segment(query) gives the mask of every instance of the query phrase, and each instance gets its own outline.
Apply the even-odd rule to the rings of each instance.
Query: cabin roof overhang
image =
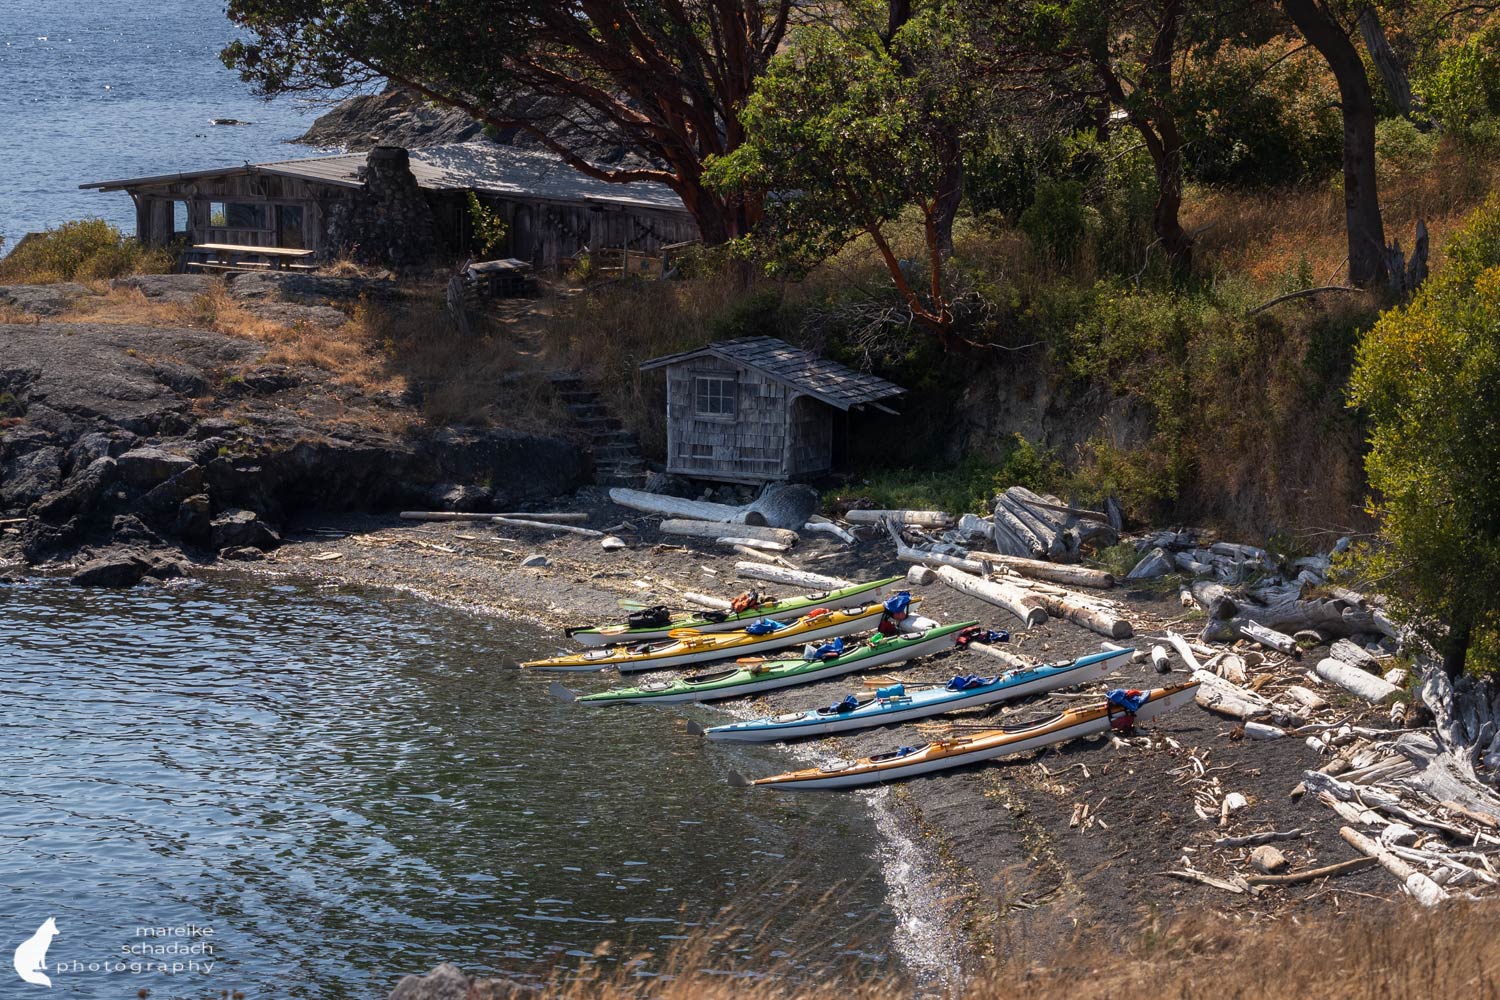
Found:
[[[846,412],[867,406],[893,415],[897,412],[880,402],[905,394],[906,390],[884,379],[856,371],[775,338],[767,337],[749,337],[713,343],[697,349],[649,360],[639,366],[642,371],[668,367],[702,357],[712,357],[755,370],[799,393]]]
[[[465,191],[558,204],[582,204],[603,209],[646,209],[676,214],[688,214],[679,196],[665,185],[648,182],[615,183],[585,175],[555,156],[483,142],[469,142],[409,149],[410,169],[420,188],[431,191]],[[366,153],[337,155],[214,168],[84,183],[81,190],[118,191],[221,177],[267,175],[293,178],[329,186],[357,189],[365,185],[361,171],[369,161]]]

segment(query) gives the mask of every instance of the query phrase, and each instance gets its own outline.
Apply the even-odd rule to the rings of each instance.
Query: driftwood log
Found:
[[[1399,693],[1399,689],[1381,678],[1333,657],[1328,657],[1319,661],[1313,670],[1318,676],[1368,701],[1378,704]]]
[[[512,517],[498,516],[491,516],[491,523],[509,527],[515,527],[566,533],[592,538],[603,538],[605,533],[598,530],[579,527],[573,525],[547,522]]]
[[[1023,591],[965,573],[951,566],[943,566],[937,570],[938,578],[951,588],[989,603],[1008,611],[1029,626],[1045,624],[1048,614],[1037,602],[1036,596]]]
[[[1435,906],[1448,898],[1447,892],[1429,877],[1416,871],[1394,854],[1358,831],[1346,826],[1340,829],[1340,836],[1354,848],[1377,862],[1402,881],[1407,892],[1425,906]]]
[[[964,648],[968,651],[975,652],[1004,663],[1008,669],[1021,670],[1031,669],[1035,664],[1020,656],[992,644],[972,642]]]
[[[743,508],[703,501],[695,501],[625,488],[613,488],[608,492],[611,501],[621,506],[647,513],[712,521],[732,522],[738,520],[743,522],[744,514]]]
[[[713,539],[730,536],[776,542],[793,546],[800,538],[793,530],[734,523],[688,519],[667,519],[660,524],[661,533]]]
[[[807,588],[814,591],[833,590],[852,586],[852,582],[844,579],[776,566],[769,566],[746,562],[736,562],[735,567],[736,575],[743,578]]]
[[[845,512],[844,519],[850,523],[859,524],[878,524],[889,519],[898,524],[918,527],[947,528],[953,526],[954,520],[953,515],[939,511],[893,510],[885,509],[852,509]]]
[[[1102,589],[1112,588],[1116,581],[1112,575],[1104,571],[1068,564],[1062,564],[996,553],[972,552],[971,558],[1002,566],[1017,574],[1041,580]]]

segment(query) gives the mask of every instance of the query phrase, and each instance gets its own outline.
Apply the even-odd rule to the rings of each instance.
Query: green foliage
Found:
[[[1489,26],[1452,45],[1442,55],[1434,71],[1419,83],[1418,89],[1425,98],[1433,115],[1449,133],[1467,141],[1490,142],[1500,138],[1500,36],[1500,26]]]
[[[1177,88],[1186,153],[1185,173],[1203,184],[1248,188],[1284,186],[1322,179],[1339,170],[1342,129],[1336,90],[1310,57],[1286,59],[1280,45],[1249,49],[1230,49],[1189,64]]]
[[[488,260],[503,249],[506,240],[507,228],[499,213],[481,203],[474,191],[468,191],[467,196],[467,212],[472,228],[474,251],[479,259]]]
[[[1404,614],[1418,622],[1445,621],[1449,627],[1446,651],[1460,661],[1467,649],[1472,669],[1500,671],[1500,475],[1500,423],[1496,387],[1500,385],[1500,198],[1492,197],[1453,240],[1446,266],[1426,284],[1409,305],[1386,312],[1359,347],[1348,400],[1370,417],[1371,429],[1366,471],[1376,495],[1371,506],[1380,519],[1380,544],[1365,550],[1361,568],[1386,590],[1402,598]]]
[[[0,264],[0,281],[16,283],[49,283],[62,281],[104,279],[139,273],[163,273],[170,269],[170,255],[163,251],[146,250],[137,240],[124,238],[119,229],[98,218],[71,221],[22,241]]]
[[[1394,117],[1378,121],[1376,128],[1377,177],[1383,183],[1388,183],[1401,177],[1418,175],[1432,165],[1441,137],[1436,131],[1421,132],[1408,118]]]
[[[903,468],[879,470],[825,495],[825,505],[838,497],[855,495],[871,500],[876,507],[895,509],[934,509],[956,513],[988,513],[994,496],[1010,486],[1017,485],[1040,491],[1050,490],[1062,478],[1061,464],[1054,453],[1040,449],[1017,433],[1006,444],[1000,461],[971,456],[943,468]]]
[[[1028,238],[1035,253],[1055,262],[1071,265],[1087,237],[1098,228],[1098,214],[1084,204],[1084,186],[1079,180],[1043,178],[1036,184],[1033,202],[1020,214],[1018,226]]]

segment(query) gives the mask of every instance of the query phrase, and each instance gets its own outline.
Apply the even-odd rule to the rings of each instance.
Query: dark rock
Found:
[[[132,514],[121,514],[112,518],[110,524],[110,538],[118,543],[152,546],[163,544],[163,540],[138,517]]]
[[[253,510],[231,509],[223,512],[211,522],[212,546],[217,549],[226,549],[250,547],[266,550],[274,548],[280,544],[280,536],[261,520]]]
[[[444,483],[439,483],[427,492],[428,505],[432,510],[459,512],[476,512],[492,510],[492,494],[490,490],[476,485]]]
[[[82,472],[74,474],[60,489],[43,497],[32,506],[30,513],[46,522],[56,525],[84,513],[90,512],[98,506],[106,491],[115,481],[117,473],[117,463],[115,459],[107,456],[93,460]]]
[[[217,417],[210,417],[199,421],[196,428],[196,435],[201,439],[234,435],[239,429],[239,425],[233,420]]]
[[[79,437],[68,450],[66,457],[67,467],[73,470],[81,470],[86,468],[97,459],[128,450],[129,435],[117,439],[106,433],[95,432],[85,434]]]
[[[297,387],[303,383],[302,377],[289,368],[279,365],[262,365],[246,373],[242,377],[244,383],[255,391],[269,394]]]
[[[30,520],[23,528],[22,543],[22,555],[28,564],[35,565],[74,544],[81,535],[82,527],[80,520],[76,517],[59,524],[51,524],[35,519]]]
[[[0,305],[9,306],[39,317],[51,317],[60,315],[68,311],[78,299],[93,294],[85,285],[69,282],[63,282],[46,285],[22,285],[0,286]]]
[[[341,328],[349,322],[349,316],[333,306],[279,302],[249,303],[246,310],[261,319],[291,327],[302,326],[330,330]]]
[[[140,500],[140,505],[143,509],[158,513],[174,513],[184,500],[202,491],[205,479],[204,467],[197,465],[191,465],[181,472],[149,490]]]
[[[49,445],[19,456],[0,468],[0,508],[25,509],[58,487],[62,480],[63,449]]]
[[[156,299],[177,304],[190,305],[202,296],[213,294],[220,286],[220,280],[212,274],[175,274],[145,275],[124,277],[111,282],[111,288],[138,289],[147,299]]]
[[[646,479],[642,489],[646,492],[688,499],[692,498],[695,492],[691,483],[682,477],[672,475],[662,472],[653,472]]]
[[[330,300],[354,302],[362,298],[388,298],[400,293],[394,280],[362,277],[338,277],[292,272],[261,271],[238,274],[230,282],[231,297],[248,302],[291,302],[314,306],[326,306]]]
[[[117,460],[120,479],[128,485],[139,488],[151,488],[196,466],[193,460],[186,456],[156,447],[147,447],[124,452]]]
[[[0,573],[0,585],[13,585],[25,582],[25,578],[17,574],[9,573]]]
[[[146,558],[147,565],[144,572],[145,577],[160,580],[183,578],[189,574],[187,564],[177,559],[157,553],[151,553]]]
[[[139,582],[150,565],[149,561],[139,553],[125,552],[106,555],[87,562],[71,576],[70,583],[78,586],[123,588],[132,586]]]
[[[158,358],[151,363],[151,371],[158,381],[178,395],[196,399],[209,395],[212,387],[209,378],[201,371],[188,365]]]
[[[172,528],[172,533],[189,544],[197,546],[206,546],[211,543],[213,532],[211,498],[206,494],[199,494],[187,498],[180,503]]]
[[[258,561],[265,559],[265,553],[261,549],[248,546],[227,548],[220,553],[221,559],[240,561]]]

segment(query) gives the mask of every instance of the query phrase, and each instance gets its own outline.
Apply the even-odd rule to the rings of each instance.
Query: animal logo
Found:
[[[48,918],[31,937],[24,941],[15,949],[13,961],[14,969],[25,982],[49,987],[53,984],[45,973],[46,965],[46,953],[53,938],[59,934],[54,918]]]

